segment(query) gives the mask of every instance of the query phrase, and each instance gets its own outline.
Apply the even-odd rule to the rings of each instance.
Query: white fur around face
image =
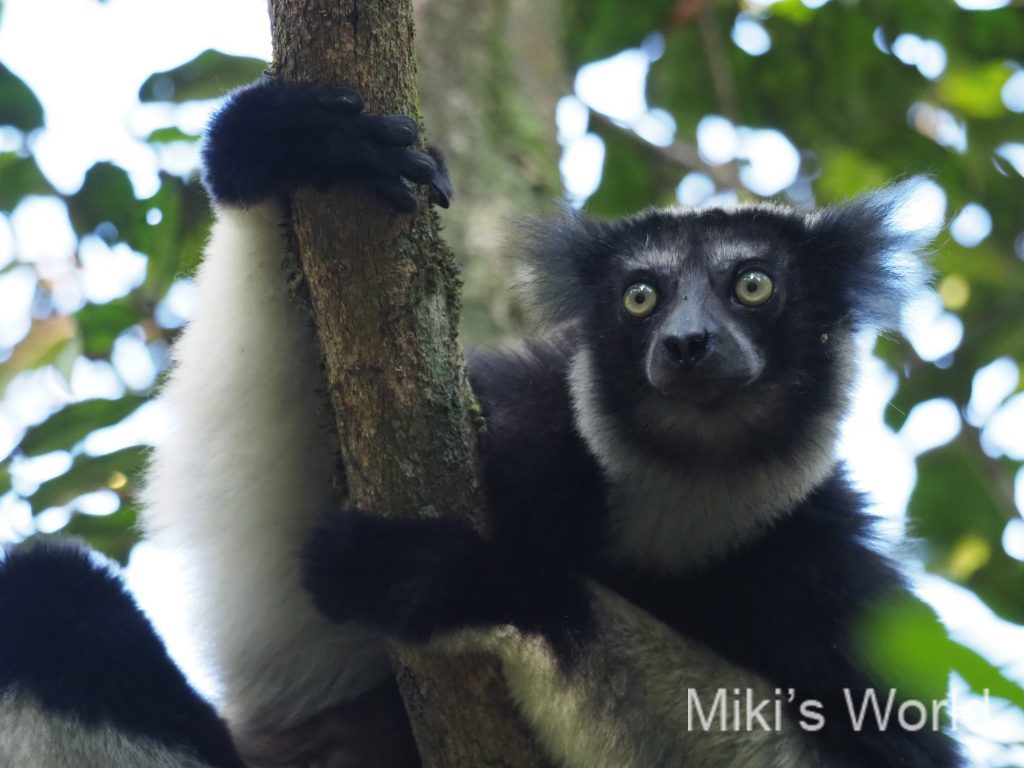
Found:
[[[208,764],[185,752],[168,749],[151,739],[126,734],[108,727],[87,726],[75,719],[43,710],[29,695],[9,690],[0,697],[0,768],[143,768],[208,768]]]
[[[284,727],[370,688],[390,673],[381,640],[364,628],[334,624],[321,617],[301,585],[301,547],[318,517],[334,507],[331,484],[337,444],[323,426],[331,417],[321,408],[319,359],[308,314],[289,297],[284,268],[286,249],[282,212],[278,205],[267,204],[243,210],[221,208],[197,280],[199,299],[194,318],[176,345],[173,372],[162,396],[172,414],[172,434],[154,451],[148,476],[143,517],[148,539],[181,561],[190,610],[189,624],[223,689],[222,711],[233,727]]]
[[[679,766],[712,768],[820,768],[821,760],[805,735],[786,714],[776,719],[770,706],[766,712],[769,729],[746,727],[746,709],[742,709],[740,726],[732,719],[732,691],[739,689],[745,701],[748,690],[754,702],[777,698],[772,686],[764,680],[721,659],[705,647],[678,634],[612,592],[592,584],[598,640],[588,646],[569,677],[560,670],[547,644],[540,637],[527,637],[508,627],[491,632],[466,632],[440,640],[443,649],[484,649],[499,655],[512,694],[521,712],[551,758],[565,768],[675,768]],[[720,717],[709,718],[718,691],[727,691],[730,712],[724,729]],[[701,723],[699,711],[690,709],[694,695],[700,702],[708,727]]]
[[[836,437],[844,409],[820,417],[812,438],[791,455],[781,456],[759,466],[725,465],[717,474],[689,471],[687,467],[652,461],[633,452],[618,423],[603,411],[593,383],[597,377],[590,351],[582,350],[573,358],[569,378],[577,427],[609,479],[609,538],[614,556],[670,572],[702,564],[743,544],[805,497],[832,472],[836,464]],[[687,430],[689,438],[707,439],[710,448],[717,448],[716,441],[733,438],[722,431],[741,428],[741,424],[718,423],[716,434],[698,419],[667,425],[671,430]],[[839,350],[845,359],[849,351]]]

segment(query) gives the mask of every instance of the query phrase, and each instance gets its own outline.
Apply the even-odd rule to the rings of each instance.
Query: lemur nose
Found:
[[[706,331],[699,333],[694,333],[681,336],[666,336],[662,341],[662,353],[668,363],[676,367],[686,368],[697,364],[706,354],[708,349],[709,335]]]

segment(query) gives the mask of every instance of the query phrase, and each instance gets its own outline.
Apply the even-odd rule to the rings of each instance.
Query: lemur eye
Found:
[[[756,270],[750,270],[741,274],[735,285],[735,294],[738,300],[743,304],[750,307],[758,306],[764,303],[773,295],[773,281],[766,273]]]
[[[626,289],[623,298],[624,307],[629,314],[635,317],[646,317],[652,312],[657,302],[657,293],[651,285],[642,282],[633,284]]]

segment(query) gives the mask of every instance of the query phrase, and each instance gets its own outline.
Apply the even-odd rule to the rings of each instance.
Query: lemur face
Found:
[[[580,339],[592,360],[593,387],[612,412],[628,414],[631,425],[653,436],[671,437],[681,431],[688,440],[700,432],[714,433],[718,442],[762,438],[758,433],[787,428],[785,422],[798,398],[812,412],[836,401],[849,382],[845,355],[835,354],[852,331],[835,299],[815,291],[813,278],[802,267],[807,255],[800,248],[807,235],[804,220],[791,214],[741,209],[736,211],[672,212],[651,213],[606,241],[609,247],[598,289],[593,292],[580,327]]]
[[[785,314],[791,247],[776,227],[748,232],[731,226],[713,213],[656,222],[642,243],[622,242],[622,251],[611,260],[616,266],[609,292],[620,295],[614,307],[618,328],[625,341],[614,354],[629,356],[627,365],[636,366],[652,389],[667,399],[680,399],[698,407],[712,407],[729,398],[731,394],[757,385],[772,358],[780,319]],[[596,328],[611,319],[594,317]],[[592,307],[595,315],[603,314],[597,306]]]
[[[898,214],[916,189],[913,182],[866,195],[840,207],[805,212],[770,204],[699,210],[651,210],[614,222],[595,222],[575,213],[538,225],[529,239],[533,247],[524,256],[526,296],[542,319],[571,328],[580,351],[574,375],[577,401],[585,390],[588,413],[602,412],[605,423],[662,454],[666,448],[689,458],[711,448],[732,454],[757,449],[764,452],[783,449],[781,443],[811,439],[827,421],[830,435],[843,415],[853,375],[852,338],[860,328],[894,328],[906,299],[921,286],[926,273],[917,254],[935,232],[905,227]]]

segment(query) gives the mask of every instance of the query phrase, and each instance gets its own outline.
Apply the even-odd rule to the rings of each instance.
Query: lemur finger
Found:
[[[409,146],[415,142],[419,134],[419,126],[412,118],[402,115],[388,115],[384,116],[363,116],[358,118],[360,131],[365,137],[396,146]]]
[[[403,177],[416,184],[425,184],[431,182],[437,172],[437,167],[435,161],[428,153],[415,150],[398,150],[395,166]]]
[[[398,150],[395,162],[395,166],[402,177],[415,184],[424,184],[429,185],[429,192],[430,202],[445,208],[449,206],[452,194],[451,185],[446,172],[439,167],[435,159],[439,154],[414,150]]]

